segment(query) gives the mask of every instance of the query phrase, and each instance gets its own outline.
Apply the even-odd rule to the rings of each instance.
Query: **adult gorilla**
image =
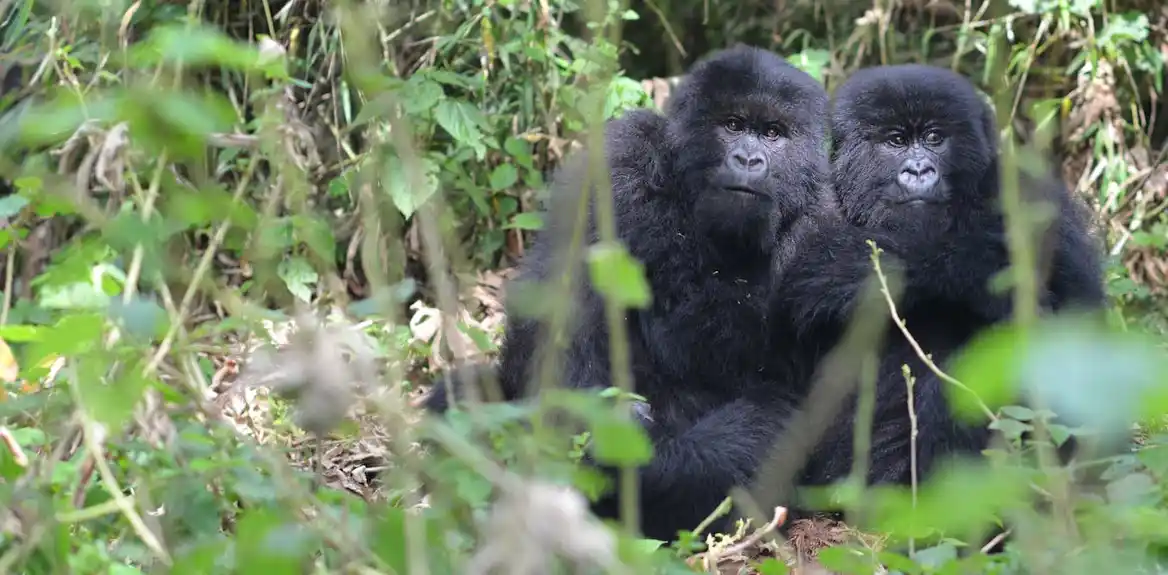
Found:
[[[711,55],[694,65],[669,100],[663,117],[649,110],[632,111],[606,126],[607,161],[611,176],[618,234],[633,256],[642,263],[654,296],[650,308],[628,310],[625,316],[636,391],[652,404],[652,421],[645,420],[656,449],[655,459],[640,471],[643,532],[650,537],[672,539],[678,529],[694,528],[734,485],[747,482],[772,441],[784,414],[798,401],[776,392],[764,318],[775,253],[789,253],[790,231],[805,228],[803,214],[827,206],[826,93],[816,80],[768,51],[740,45]],[[602,297],[580,281],[572,295],[572,324],[560,368],[563,384],[573,388],[605,387],[613,384],[609,358],[609,340]],[[587,162],[580,158],[556,177],[548,224],[522,262],[519,281],[554,280],[576,215]],[[513,314],[518,298],[509,298],[507,323],[497,375],[506,401],[528,395],[528,384],[539,374],[534,356],[539,342],[551,340],[545,323]],[[437,385],[427,404],[438,412],[447,408],[446,387]],[[602,516],[616,516],[616,495],[601,500],[594,509]],[[594,219],[589,211],[587,240],[597,242]],[[587,277],[581,261],[572,261],[574,278]]]
[[[945,69],[915,65],[870,68],[857,72],[838,89],[832,111],[834,188],[847,223],[820,232],[786,269],[782,288],[774,292],[771,322],[807,355],[793,358],[806,374],[835,343],[854,310],[862,286],[872,271],[870,238],[886,252],[881,262],[904,272],[904,292],[897,308],[917,342],[940,365],[979,331],[1011,316],[1011,296],[990,292],[990,277],[1010,265],[1003,218],[998,208],[1000,182],[994,114],[966,79]],[[914,402],[918,420],[916,459],[919,473],[928,474],[937,459],[946,454],[980,452],[990,437],[986,428],[961,425],[950,415],[940,379],[924,365],[898,329],[892,329],[879,366],[871,452],[870,481],[907,483],[911,480],[910,433],[906,384],[900,367],[908,363],[915,377]],[[1020,173],[1020,188],[1029,198],[1055,205],[1058,215],[1046,231],[1040,286],[1042,307],[1056,312],[1068,307],[1098,308],[1104,301],[1100,250],[1090,236],[1084,211],[1054,178],[1033,178]],[[823,484],[847,476],[853,463],[851,411],[841,424],[832,427],[805,468],[804,483]]]

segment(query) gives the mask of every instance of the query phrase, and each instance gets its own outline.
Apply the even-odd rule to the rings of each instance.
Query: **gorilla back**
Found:
[[[819,209],[827,200],[826,93],[814,79],[768,51],[738,45],[697,62],[669,100],[663,117],[645,109],[632,112],[607,124],[606,141],[618,235],[643,266],[654,298],[648,308],[625,313],[635,388],[652,406],[651,432],[658,455],[641,473],[644,532],[652,537],[673,538],[677,529],[695,527],[734,485],[746,482],[792,401],[774,392],[765,316],[772,254],[788,230],[807,212]],[[608,332],[601,295],[580,282],[573,293],[571,331],[560,364],[561,383],[574,388],[611,386]],[[518,281],[547,281],[553,277],[553,260],[562,256],[578,209],[586,161],[578,157],[556,177],[548,225],[524,259]],[[536,344],[550,339],[544,322],[509,313],[497,374],[506,400],[527,395],[534,374]],[[590,243],[598,240],[590,209],[585,236]],[[600,502],[598,513],[615,514],[615,498]],[[584,277],[581,261],[573,261],[575,278]]]
[[[858,295],[872,268],[867,239],[873,239],[884,250],[883,265],[904,271],[904,292],[898,309],[914,338],[940,365],[979,331],[1011,316],[1010,295],[990,292],[990,277],[1010,265],[1003,219],[997,207],[1000,184],[995,115],[966,79],[944,69],[906,64],[860,70],[838,89],[833,109],[833,184],[847,222],[815,237],[812,249],[802,250],[785,277],[784,289],[775,291],[772,321],[789,336],[810,343],[801,350],[830,350],[852,313]],[[944,383],[926,367],[897,329],[892,329],[879,370],[871,449],[871,481],[906,482],[910,481],[910,424],[902,365],[908,364],[915,378],[914,401],[918,419],[917,466],[924,475],[941,455],[979,452],[989,439],[986,429],[961,425],[950,416],[943,390]],[[1097,309],[1104,301],[1100,251],[1088,233],[1084,211],[1053,177],[1033,178],[1021,173],[1020,188],[1034,199],[1055,204],[1058,216],[1046,231],[1047,242],[1040,273],[1041,304],[1054,312],[1072,306]],[[842,425],[834,426],[805,470],[807,483],[820,484],[844,477],[852,466],[852,423],[850,411]],[[792,360],[813,367],[824,353],[813,353]]]

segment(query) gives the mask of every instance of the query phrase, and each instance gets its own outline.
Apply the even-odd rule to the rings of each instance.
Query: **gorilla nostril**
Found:
[[[748,166],[749,159],[745,155],[739,154],[734,154],[733,157],[737,165],[744,167]]]

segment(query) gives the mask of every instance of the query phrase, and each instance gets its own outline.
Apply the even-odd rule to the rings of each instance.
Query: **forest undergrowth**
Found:
[[[151,0],[0,0],[0,98],[2,301],[0,316],[0,573],[411,573],[763,573],[1161,573],[1168,564],[1168,364],[1164,356],[1168,319],[1168,104],[1161,98],[1168,47],[1168,8],[1155,0],[831,1],[474,0],[430,2]],[[549,399],[580,418],[581,430],[542,425],[540,407],[484,404],[441,421],[424,419],[412,405],[431,377],[457,362],[488,359],[498,350],[506,279],[543,221],[539,206],[554,167],[624,109],[661,106],[688,63],[735,41],[768,47],[832,88],[860,66],[914,62],[950,67],[974,79],[993,103],[1020,165],[1055,161],[1069,187],[1091,204],[1108,251],[1109,325],[1104,329],[1068,321],[1006,326],[979,339],[952,374],[989,406],[999,440],[984,463],[965,465],[907,489],[839,485],[831,495],[862,522],[804,521],[779,538],[782,511],[751,509],[756,519],[733,534],[687,533],[674,546],[637,538],[589,516],[585,498],[601,486],[575,463],[587,443],[611,465],[634,466],[652,454],[644,432],[612,408],[612,396],[564,392]],[[590,258],[590,277],[625,308],[649,297],[636,262],[611,244]],[[1069,437],[1111,439],[1135,431],[1122,453],[1057,467],[1045,455]],[[1050,410],[1076,415],[1082,426],[1061,425],[1050,411],[1010,403],[1020,389],[1046,397]]]

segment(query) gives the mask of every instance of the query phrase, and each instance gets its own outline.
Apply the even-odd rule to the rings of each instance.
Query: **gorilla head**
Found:
[[[677,191],[685,201],[692,202],[697,223],[716,239],[738,239],[755,245],[762,233],[784,228],[817,201],[827,176],[826,129],[827,93],[816,80],[769,51],[742,45],[712,54],[694,65],[666,104],[669,156],[673,164],[663,171],[674,178],[665,188]]]
[[[921,65],[899,65],[859,70],[840,87],[835,97],[832,124],[832,155],[835,167],[834,184],[846,217],[856,225],[898,228],[914,224],[942,232],[956,221],[969,221],[969,210],[981,211],[992,206],[997,194],[996,130],[993,112],[968,80],[946,69]]]

